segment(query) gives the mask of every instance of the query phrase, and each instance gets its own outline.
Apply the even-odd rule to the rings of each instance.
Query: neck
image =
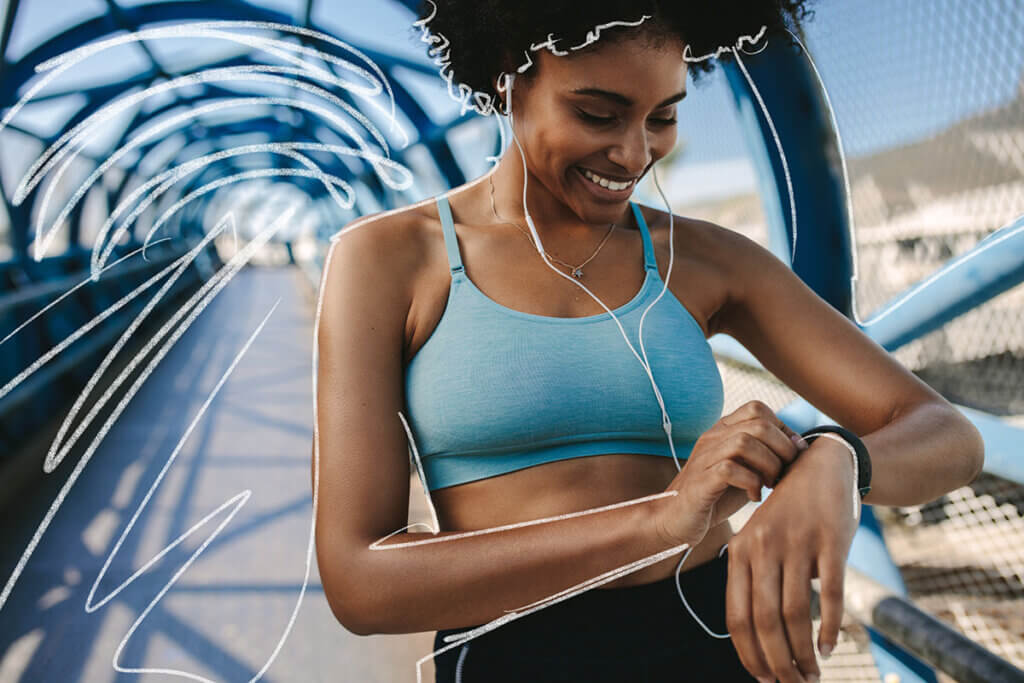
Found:
[[[628,225],[628,209],[611,217],[605,222],[587,222],[559,198],[551,194],[547,187],[531,174],[526,187],[527,206],[535,227],[542,240],[547,243],[546,236],[552,236],[556,239],[583,240],[592,240],[595,233],[605,233],[612,223],[621,228]],[[490,179],[494,187],[494,206],[500,218],[494,218],[490,208],[490,184],[484,184],[486,194],[484,205],[494,221],[507,221],[515,223],[529,231],[523,207],[523,194],[524,172],[522,158],[514,142],[502,156]]]

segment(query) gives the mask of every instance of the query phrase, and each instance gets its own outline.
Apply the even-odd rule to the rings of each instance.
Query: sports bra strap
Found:
[[[657,265],[654,254],[653,243],[649,233],[648,227],[638,205],[630,200],[631,206],[642,234],[644,253],[644,263],[645,269],[657,270]]]
[[[439,195],[436,200],[442,225],[444,239],[451,271],[453,275],[464,270],[456,236],[453,219],[449,203],[445,195]]]

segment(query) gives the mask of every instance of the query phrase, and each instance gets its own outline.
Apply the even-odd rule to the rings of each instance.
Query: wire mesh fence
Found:
[[[829,91],[848,164],[856,254],[856,314],[863,321],[904,291],[1024,213],[1024,6],[1017,0],[982,0],[966,3],[955,0],[890,0],[872,3],[821,2],[805,28],[806,43]],[[926,505],[904,508],[874,507],[889,549],[914,602],[995,653],[1021,667],[1024,660],[1024,487],[985,473],[973,483]],[[1024,286],[1017,286],[892,352],[896,359],[951,401],[1024,425]],[[681,151],[663,185],[676,213],[711,220],[766,244],[766,223],[761,193],[748,152],[736,144],[740,137],[724,77],[716,72],[680,110]],[[718,358],[726,389],[726,412],[755,397],[778,409],[799,397],[769,374]],[[824,681],[879,681],[863,627],[849,621],[833,657],[824,663]],[[717,182],[714,169],[732,171],[725,181]],[[704,186],[687,180],[711,177]],[[742,527],[743,510],[733,519]]]

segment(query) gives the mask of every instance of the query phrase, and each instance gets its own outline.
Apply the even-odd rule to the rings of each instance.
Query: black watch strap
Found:
[[[853,446],[856,455],[858,466],[858,490],[862,499],[871,489],[870,485],[872,474],[870,457],[866,447],[858,436],[852,432],[838,425],[822,425],[813,428],[801,434],[809,443],[822,433],[831,432],[840,436]]]

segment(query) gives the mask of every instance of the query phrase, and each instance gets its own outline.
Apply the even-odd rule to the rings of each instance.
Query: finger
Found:
[[[758,435],[745,431],[739,431],[730,444],[733,453],[728,457],[741,461],[752,470],[756,471],[763,481],[763,485],[772,488],[780,475],[787,462],[768,446]],[[748,427],[754,431],[758,431],[757,427]],[[741,425],[740,430],[746,429]]]
[[[735,428],[746,432],[758,439],[780,459],[782,467],[787,465],[796,459],[802,449],[798,447],[791,438],[778,427],[779,421],[776,419],[771,421],[761,418],[757,418],[737,424]]]
[[[820,678],[820,672],[812,643],[813,637],[810,609],[810,599],[811,559],[800,559],[799,555],[794,555],[793,560],[784,566],[783,582],[782,611],[788,643],[798,667],[806,679],[810,673]]]
[[[826,660],[837,643],[843,610],[843,602],[845,559],[834,553],[823,553],[818,559],[818,568],[820,583],[820,604],[821,620],[818,639],[818,649]]]
[[[802,435],[791,428],[776,415],[774,415],[774,420],[779,428],[790,440],[794,441],[802,439]]]
[[[759,472],[753,471],[742,463],[734,460],[726,459],[718,462],[714,468],[719,477],[719,484],[711,489],[710,493],[717,499],[731,486],[747,492],[749,498],[753,501],[759,501],[762,487],[762,477]]]
[[[732,415],[731,420],[737,423],[743,421],[741,416],[745,416],[749,419],[761,419],[778,429],[781,434],[795,444],[798,450],[806,449],[807,445],[800,434],[792,429],[778,417],[771,407],[759,400],[752,400],[743,405]]]
[[[727,553],[728,563],[728,577],[726,589],[726,622],[732,643],[744,667],[755,677],[770,677],[770,670],[754,634],[751,607],[750,572],[749,565],[741,558],[741,553],[731,550]]]
[[[787,640],[781,613],[782,584],[781,567],[777,561],[764,559],[751,564],[751,584],[753,592],[753,619],[756,636],[772,673],[783,683],[804,683],[805,681],[792,661],[793,656]]]

